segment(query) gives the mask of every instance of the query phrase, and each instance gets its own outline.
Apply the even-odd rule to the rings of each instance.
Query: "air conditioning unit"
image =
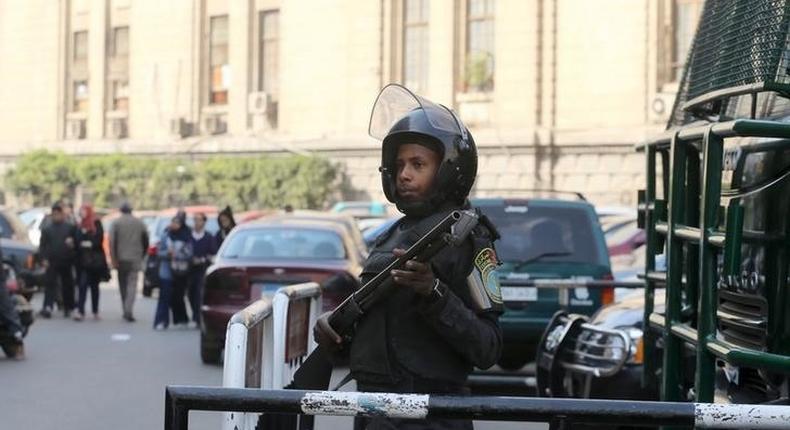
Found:
[[[214,135],[219,134],[225,133],[227,129],[227,124],[223,116],[219,114],[207,114],[204,118],[203,129],[205,133]]]
[[[676,96],[676,93],[672,92],[660,92],[655,94],[648,107],[648,118],[651,123],[662,123],[667,122],[672,112]]]
[[[171,119],[170,126],[170,130],[171,134],[182,138],[190,137],[193,133],[193,124],[189,122],[183,117],[180,117]]]
[[[262,115],[267,113],[271,109],[272,98],[270,94],[265,92],[251,92],[248,97],[248,112],[251,114]]]
[[[126,118],[113,118],[107,120],[107,133],[109,137],[116,139],[120,139],[128,137],[128,126]]]
[[[85,139],[86,135],[86,119],[68,119],[66,125],[66,129],[65,131],[67,139]]]

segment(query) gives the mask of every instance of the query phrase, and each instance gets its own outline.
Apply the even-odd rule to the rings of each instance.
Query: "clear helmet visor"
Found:
[[[466,129],[462,124],[459,118],[449,109],[415,94],[400,84],[389,84],[382,89],[377,98],[372,109],[369,127],[369,135],[379,140],[383,140],[388,134],[397,121],[416,110],[420,110],[432,127],[450,133],[459,134],[466,140]]]

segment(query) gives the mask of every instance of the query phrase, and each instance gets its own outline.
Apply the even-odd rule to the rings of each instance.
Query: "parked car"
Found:
[[[233,314],[264,295],[273,293],[282,286],[307,282],[319,282],[324,288],[322,300],[324,310],[331,310],[346,298],[357,286],[357,277],[361,271],[362,253],[349,233],[335,222],[318,220],[295,220],[276,217],[248,223],[237,226],[222,244],[214,264],[207,271],[201,316],[201,358],[206,363],[218,363],[222,354],[227,323]]]
[[[6,271],[9,276],[7,281],[14,283],[21,295],[30,300],[37,288],[44,286],[45,270],[41,265],[38,249],[27,241],[21,241],[13,239],[4,238],[0,238],[0,248],[2,248],[3,262]]]
[[[626,256],[630,256],[633,252],[644,244],[646,240],[646,236],[644,230],[638,227],[636,217],[628,216],[609,216],[602,223],[602,225],[608,250],[613,266],[615,257]]]
[[[642,290],[633,291],[623,300],[603,307],[591,317],[561,311],[557,312],[545,331],[538,348],[537,363],[537,375],[538,395],[545,397],[562,397],[649,400],[658,400],[658,387],[643,387],[641,383],[644,359],[644,294]],[[657,289],[655,293],[656,312],[663,314],[665,289]],[[655,351],[661,352],[659,343]]]
[[[368,248],[355,220],[353,217],[347,214],[305,210],[299,210],[291,213],[285,213],[272,215],[262,219],[275,220],[308,221],[324,221],[334,223],[343,229],[352,239],[360,254],[361,261],[366,260],[368,253]]]
[[[46,207],[38,207],[22,211],[18,213],[20,219],[27,229],[30,243],[35,246],[39,246],[41,231],[41,224],[50,212],[50,208]]]
[[[0,208],[0,237],[17,241],[28,244],[30,243],[29,231],[26,224],[23,222],[14,210],[7,208]]]
[[[148,227],[149,241],[149,247],[144,264],[145,271],[144,273],[143,296],[148,297],[152,295],[153,290],[159,286],[158,271],[159,264],[157,254],[157,249],[160,238],[164,233],[171,220],[180,209],[184,210],[187,216],[185,221],[190,228],[194,225],[194,215],[201,212],[207,216],[207,222],[205,228],[208,233],[215,235],[219,230],[219,225],[217,219],[218,209],[213,206],[188,206],[183,208],[170,208],[158,212],[149,219],[144,221]]]
[[[356,218],[366,218],[377,217],[382,218],[388,216],[388,205],[380,202],[372,201],[343,201],[335,204],[330,211],[334,213],[344,213],[352,216]]]
[[[545,328],[557,310],[566,309],[575,313],[590,315],[603,305],[613,301],[613,288],[589,289],[582,286],[570,289],[536,288],[532,282],[536,280],[556,280],[562,282],[596,280],[612,280],[612,274],[604,237],[594,207],[584,200],[566,200],[558,198],[480,198],[472,201],[494,224],[501,235],[494,248],[502,264],[498,269],[505,312],[499,319],[503,334],[503,352],[498,367],[505,371],[518,370],[534,359],[537,345]]]

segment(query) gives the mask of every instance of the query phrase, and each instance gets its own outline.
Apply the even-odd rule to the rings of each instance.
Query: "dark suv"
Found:
[[[611,280],[612,274],[604,236],[593,206],[582,199],[570,200],[543,198],[528,199],[518,198],[482,198],[472,200],[473,206],[480,208],[494,223],[502,237],[496,244],[496,252],[503,264],[498,269],[505,311],[500,320],[503,333],[504,347],[499,367],[504,370],[516,370],[534,359],[536,348],[542,333],[556,311],[562,308],[575,313],[590,315],[602,305],[613,300],[613,289],[588,289],[582,285],[588,280]],[[548,287],[554,279],[559,284],[579,281],[579,287],[564,289],[535,287],[536,280]]]

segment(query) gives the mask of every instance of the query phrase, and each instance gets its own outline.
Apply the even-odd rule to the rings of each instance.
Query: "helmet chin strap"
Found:
[[[407,216],[414,216],[421,217],[429,215],[441,209],[446,199],[441,194],[434,190],[429,198],[412,201],[403,201],[396,195],[396,208]]]

